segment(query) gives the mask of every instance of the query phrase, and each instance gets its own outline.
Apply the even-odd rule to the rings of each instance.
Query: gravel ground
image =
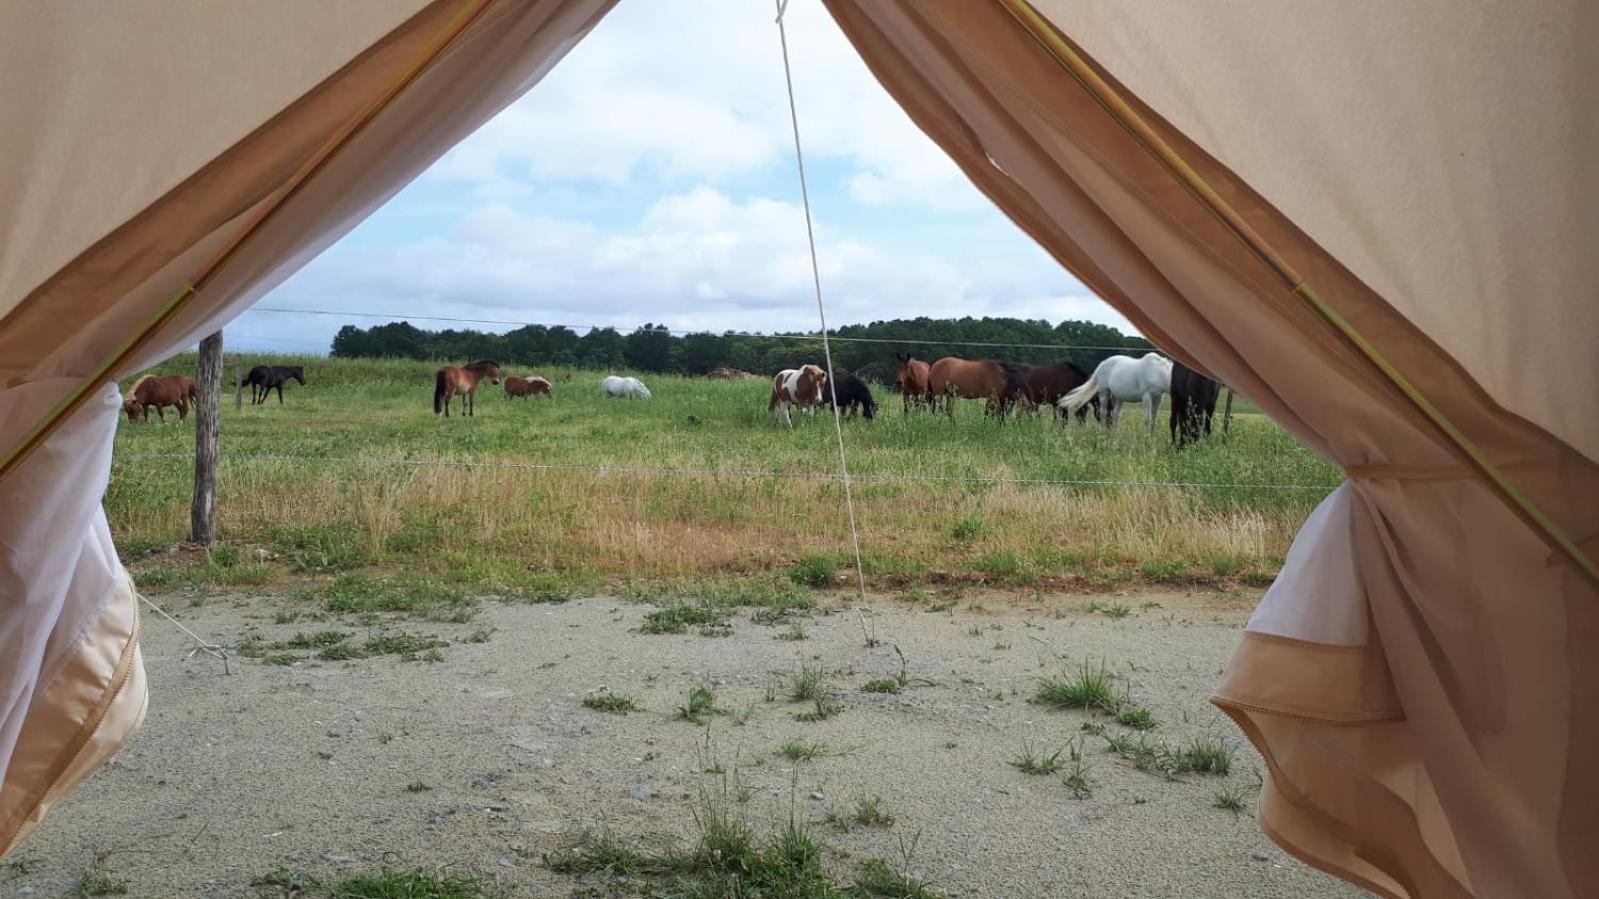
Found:
[[[953,608],[885,601],[873,616],[880,646],[867,647],[856,611],[821,612],[801,620],[806,639],[796,641],[791,627],[734,618],[732,636],[644,635],[637,628],[650,607],[601,598],[539,606],[488,605],[466,626],[399,621],[386,626],[454,639],[438,662],[375,658],[278,666],[240,658],[229,677],[166,622],[147,616],[145,648],[152,693],[150,716],[136,742],[60,807],[0,871],[0,895],[70,896],[88,871],[125,881],[132,897],[278,897],[283,888],[251,884],[276,869],[325,878],[382,867],[439,867],[485,879],[507,896],[567,896],[582,885],[542,866],[544,853],[573,845],[586,830],[606,829],[653,846],[691,840],[700,792],[730,782],[747,789],[746,815],[761,828],[794,812],[813,820],[840,875],[873,854],[898,861],[911,846],[909,867],[950,897],[1341,897],[1365,895],[1290,858],[1261,835],[1248,811],[1238,816],[1213,805],[1220,788],[1253,789],[1261,761],[1206,699],[1255,597],[1126,595],[1105,598],[1133,610],[1122,620],[1085,612],[1086,597],[965,597]],[[1111,755],[1081,725],[1109,719],[1029,703],[1039,677],[1086,663],[1104,665],[1161,724],[1152,735],[1168,742],[1220,735],[1239,748],[1230,775],[1161,780]],[[270,640],[344,624],[270,622],[286,600],[262,596],[211,598],[196,608],[189,597],[160,597],[193,628],[225,644],[253,630]],[[1027,776],[1008,764],[1025,744],[1051,752],[1082,736],[1092,794],[1080,800],[1055,776]],[[782,685],[803,666],[825,668],[845,710],[823,722],[801,723]],[[839,830],[823,817],[871,795],[896,819],[892,827]],[[712,683],[725,714],[702,727],[674,718],[691,685]],[[584,708],[581,698],[600,687],[632,696],[642,711],[619,716]],[[790,738],[824,742],[836,753],[797,766],[774,751]],[[858,692],[865,680],[893,676],[901,668],[896,645],[906,657],[909,684],[899,695]],[[489,627],[487,642],[465,642],[469,634]]]

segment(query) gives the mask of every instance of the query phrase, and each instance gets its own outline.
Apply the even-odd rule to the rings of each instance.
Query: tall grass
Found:
[[[643,375],[655,397],[646,403],[604,399],[598,373],[548,367],[537,372],[554,380],[555,398],[507,401],[499,388],[484,384],[474,419],[442,419],[431,412],[432,364],[398,360],[245,359],[305,364],[308,384],[288,387],[285,405],[223,407],[222,442],[225,457],[219,481],[220,532],[229,543],[262,547],[283,573],[314,574],[383,565],[433,575],[477,589],[541,591],[536,579],[554,573],[577,578],[700,578],[719,573],[786,572],[798,582],[823,586],[836,565],[853,565],[841,493],[829,417],[800,415],[791,431],[767,416],[765,380],[734,382]],[[1119,579],[1136,576],[1171,582],[1270,577],[1298,525],[1339,475],[1258,414],[1238,416],[1230,436],[1177,452],[1165,440],[1164,423],[1151,440],[1131,413],[1117,433],[1041,418],[995,424],[973,402],[950,419],[922,413],[903,417],[882,390],[885,411],[876,422],[845,422],[868,576],[912,581],[936,573],[997,583],[1030,584],[1053,578]],[[192,430],[121,422],[106,503],[119,544],[128,553],[183,540],[192,478]],[[977,482],[961,478],[1311,485],[1319,490],[1215,489]],[[181,371],[193,361],[179,359],[164,367]]]

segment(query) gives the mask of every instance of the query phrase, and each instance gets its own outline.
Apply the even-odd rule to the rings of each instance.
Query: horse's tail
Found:
[[[1075,413],[1097,396],[1099,389],[1096,372],[1080,385],[1065,395],[1057,404],[1058,408],[1064,409],[1069,413]]]
[[[433,406],[435,414],[440,414],[443,410],[443,406],[445,397],[447,380],[445,371],[441,369],[437,372],[436,377],[435,389],[433,399]]]

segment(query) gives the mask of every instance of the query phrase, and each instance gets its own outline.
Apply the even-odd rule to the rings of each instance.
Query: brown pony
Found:
[[[181,421],[185,420],[190,403],[195,400],[196,390],[194,380],[182,375],[158,376],[146,375],[135,382],[124,397],[123,408],[130,421],[136,421],[141,414],[144,421],[148,422],[148,412],[151,407],[156,408],[160,420],[164,423],[164,406],[175,406]]]
[[[1070,361],[1055,365],[1039,365],[1015,364],[1026,387],[1028,401],[1036,407],[1047,405],[1053,406],[1067,394],[1087,380],[1089,375]],[[1085,421],[1090,406],[1085,405],[1076,411],[1079,422]],[[1100,415],[1100,405],[1097,395],[1090,401],[1097,420]],[[1056,416],[1069,418],[1069,414],[1057,408]]]
[[[914,359],[910,354],[895,354],[899,364],[896,376],[896,382],[902,395],[903,411],[908,413],[912,405],[936,405],[935,399],[929,388],[930,367],[929,363]]]
[[[500,384],[499,364],[490,360],[483,360],[463,367],[443,367],[437,371],[434,397],[434,412],[449,417],[450,400],[457,395],[462,396],[462,412],[470,416],[474,415],[475,403],[474,397],[476,386],[481,379],[487,378],[494,384]]]
[[[929,389],[935,405],[941,398],[949,415],[953,416],[954,398],[988,399],[987,410],[1002,417],[1016,400],[1026,400],[1028,392],[1019,370],[1013,365],[995,360],[967,360],[955,357],[945,357],[932,364],[929,373]]]
[[[540,377],[523,378],[515,376],[506,376],[504,380],[504,387],[507,398],[520,397],[526,398],[531,395],[537,395],[552,396],[552,388],[550,383],[547,379]]]

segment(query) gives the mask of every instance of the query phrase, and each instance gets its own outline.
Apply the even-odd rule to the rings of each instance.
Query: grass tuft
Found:
[[[1112,687],[1110,678],[1103,667],[1093,668],[1085,663],[1075,674],[1063,674],[1057,677],[1045,677],[1041,679],[1034,698],[1036,702],[1061,708],[1072,708],[1104,711],[1114,713],[1120,708],[1121,701]]]
[[[624,694],[615,694],[603,691],[586,695],[581,702],[585,707],[601,711],[617,714],[625,714],[639,710],[637,703],[633,698]]]

